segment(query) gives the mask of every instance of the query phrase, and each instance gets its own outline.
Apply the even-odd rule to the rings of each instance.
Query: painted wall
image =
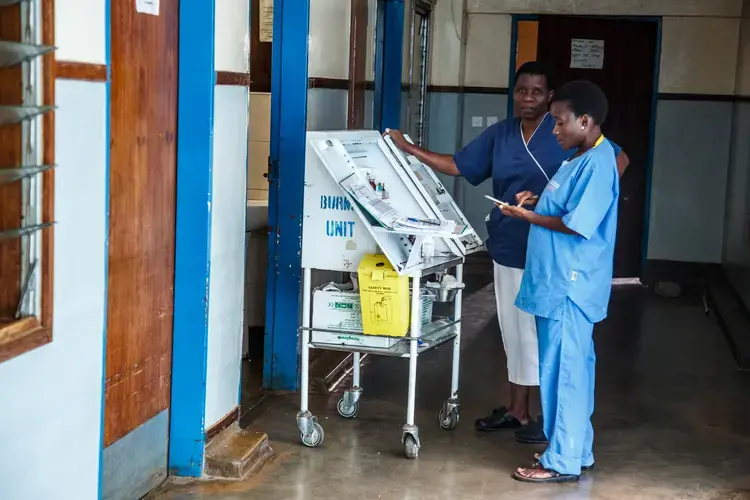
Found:
[[[250,41],[249,22],[250,0],[224,0],[216,2],[215,19],[215,71],[229,71],[245,73],[249,72],[249,53]]]
[[[58,80],[56,87],[56,161],[59,165],[55,175],[54,299],[53,342],[0,365],[0,442],[4,451],[0,460],[0,497],[17,500],[36,500],[42,498],[69,500],[98,498],[99,462],[101,443],[103,347],[105,321],[106,190],[107,172],[106,155],[107,137],[105,84]]]
[[[659,92],[663,94],[733,95],[735,86],[737,52],[741,21],[742,2],[738,0],[691,1],[671,0],[604,2],[592,0],[469,0],[467,6],[468,24],[465,60],[465,86],[507,88],[508,84],[511,29],[511,13],[528,13],[604,15],[645,15],[664,16]],[[666,96],[657,108],[657,130],[652,191],[652,218],[650,226],[648,258],[713,263],[721,262],[724,216],[721,209],[696,212],[693,219],[682,217],[681,198],[702,199],[706,192],[716,197],[718,207],[724,206],[733,107],[720,99],[698,102],[686,96]],[[438,2],[433,28],[431,84],[439,86],[458,86],[461,65],[460,54],[461,0]],[[469,109],[482,110],[485,94],[431,95],[430,113],[445,117],[457,114],[461,101],[464,105],[462,143],[472,136]],[[473,214],[474,222],[486,208],[481,206],[484,186],[475,189],[461,182],[463,191],[459,196],[465,212]],[[450,125],[447,130],[435,130],[445,124],[432,119],[427,143],[443,152],[455,152],[448,147],[450,131],[457,127]],[[714,139],[710,147],[692,149],[680,147],[686,137]],[[750,88],[750,71],[741,77],[742,85]],[[490,113],[477,114],[486,118]]]
[[[740,29],[735,92],[743,101],[733,103],[733,114],[731,152],[728,174],[723,255],[723,263],[727,276],[746,306],[750,311],[750,143],[746,140],[750,133],[750,81],[750,1],[745,1]]]
[[[243,86],[216,86],[214,94],[214,113],[212,185],[210,267],[205,422],[206,429],[210,428],[239,405],[239,389],[241,369],[243,318],[244,304],[243,300],[245,255],[246,180],[248,175],[248,89]],[[217,71],[247,72],[249,64],[248,54],[249,40],[249,0],[216,3],[215,66]]]
[[[707,102],[663,100],[658,103],[656,131],[657,140],[652,178],[652,192],[648,255],[650,259],[696,262],[720,263],[722,256],[725,190],[730,151],[732,102]]]
[[[106,275],[107,149],[108,141],[106,86],[102,83],[58,80],[56,84],[55,145],[56,172],[54,190],[54,212],[57,223],[54,230],[53,342],[0,364],[0,442],[4,451],[0,460],[0,497],[17,500],[35,500],[41,498],[68,500],[98,497],[102,424],[103,364],[106,298]],[[96,0],[58,1],[56,8],[56,59],[102,64],[106,63],[105,48],[104,3]],[[49,417],[49,425],[40,425],[42,416]]]
[[[105,2],[98,0],[58,0],[55,4],[55,25],[56,59],[60,60],[102,64],[106,64],[105,41]],[[80,28],[85,25],[85,29]]]

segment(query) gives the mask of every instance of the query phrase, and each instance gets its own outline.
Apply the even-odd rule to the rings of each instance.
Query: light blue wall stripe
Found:
[[[103,316],[102,369],[100,432],[98,483],[98,498],[101,499],[103,495],[104,459],[105,402],[106,384],[107,323],[108,302],[109,244],[110,191],[110,147],[105,147],[105,208],[105,233],[104,250],[105,254],[104,265],[104,312]],[[107,69],[105,115],[106,130],[105,135],[108,145],[111,139],[110,127],[111,117],[111,5],[111,0],[105,0],[105,17],[104,21],[105,33],[105,62]]]
[[[205,438],[205,416],[211,224],[212,162],[215,75],[214,60],[215,0],[203,0],[199,2],[181,2],[179,20],[179,74],[177,148],[177,197],[172,380],[168,471],[173,475],[199,477],[203,469]]]
[[[300,295],[302,218],[306,142],[308,63],[308,41],[310,0],[276,0],[274,7],[274,29],[271,122],[271,159],[278,166],[271,171],[269,197],[269,266],[267,285],[266,335],[264,361],[264,386],[280,390],[297,390],[299,370],[298,338]]]

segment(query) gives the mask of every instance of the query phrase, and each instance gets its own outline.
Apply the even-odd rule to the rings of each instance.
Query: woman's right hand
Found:
[[[515,195],[515,196],[518,207],[525,206],[534,206],[537,204],[539,197],[531,192],[529,191],[523,191]]]

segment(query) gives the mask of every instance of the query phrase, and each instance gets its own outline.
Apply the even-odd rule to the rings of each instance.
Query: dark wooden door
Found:
[[[111,12],[111,95],[110,112],[111,134],[110,153],[109,258],[104,419],[103,499],[140,498],[166,477],[172,352],[176,173],[176,149],[178,66],[179,0],[161,1],[159,16],[136,13],[133,2],[113,1]]]
[[[556,16],[541,16],[539,22],[538,59],[551,69],[555,87],[572,80],[587,79],[599,85],[607,95],[609,102],[609,117],[603,128],[605,135],[623,147],[632,162],[621,179],[617,244],[615,254],[615,277],[641,277],[642,266],[646,196],[646,177],[651,137],[650,133],[657,37],[657,23],[645,21]],[[572,39],[604,40],[603,65],[601,69],[589,69],[571,68]]]

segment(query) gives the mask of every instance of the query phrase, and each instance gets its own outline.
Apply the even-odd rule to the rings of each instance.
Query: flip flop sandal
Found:
[[[536,472],[541,471],[550,475],[547,477],[528,477],[516,471],[512,477],[518,481],[528,483],[555,483],[553,484],[561,483],[578,482],[581,476],[577,475],[571,475],[561,474],[554,470],[541,468],[536,469],[530,468],[525,470],[527,470]]]
[[[541,454],[535,452],[534,456],[534,460],[530,468],[536,469],[541,468],[543,468],[540,461],[541,457]],[[594,464],[593,464],[589,466],[582,466],[581,469],[582,471],[586,472],[590,471],[594,469]]]

